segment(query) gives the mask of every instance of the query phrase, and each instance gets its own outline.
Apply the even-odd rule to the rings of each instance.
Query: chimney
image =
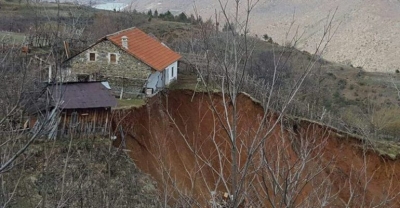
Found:
[[[125,47],[123,48],[128,49],[128,40],[127,36],[123,36],[121,37],[122,47]]]

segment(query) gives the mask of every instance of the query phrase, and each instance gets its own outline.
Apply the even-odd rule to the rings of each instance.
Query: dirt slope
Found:
[[[276,121],[276,115],[267,117],[269,121],[264,125],[259,125],[263,112],[261,106],[242,94],[239,98],[239,116],[237,133],[238,137],[237,145],[240,153],[238,158],[240,171],[247,173],[238,176],[243,183],[239,193],[244,193],[242,206],[267,207],[274,205],[287,205],[290,201],[303,207],[318,207],[325,205],[343,207],[347,202],[350,207],[367,207],[379,205],[386,207],[400,207],[400,164],[398,160],[392,160],[380,155],[368,148],[362,148],[366,143],[358,139],[324,126],[304,120],[293,120],[286,118],[274,128],[257,151],[250,152],[255,142],[262,141],[262,134],[269,130],[270,124]],[[206,95],[190,91],[176,90],[169,93],[167,97],[160,95],[151,99],[147,105],[140,108],[116,112],[114,127],[121,126],[124,132],[123,137],[131,157],[140,169],[152,175],[158,183],[163,197],[162,201],[184,205],[207,205],[213,197],[225,203],[227,199],[223,197],[224,193],[231,193],[229,189],[231,185],[229,179],[233,177],[231,151],[227,135],[223,128],[227,121],[218,121],[218,115],[223,115],[222,100],[221,95],[215,94],[212,99],[216,107],[214,112],[210,106],[210,100]],[[243,169],[251,154],[252,158],[247,172]],[[121,135],[117,133],[119,139],[116,144],[121,143]],[[288,187],[282,190],[278,187]]]
[[[382,0],[378,1],[374,0],[261,0],[253,12],[251,18],[251,32],[261,37],[263,34],[267,34],[273,38],[273,40],[280,44],[285,44],[286,41],[285,36],[295,13],[295,27],[299,26],[300,33],[304,31],[303,39],[298,46],[299,49],[314,52],[316,44],[318,43],[328,14],[338,8],[337,14],[335,19],[337,23],[342,22],[324,57],[329,60],[364,67],[367,71],[392,72],[399,68],[400,60],[395,57],[399,56],[400,39],[397,37],[400,33],[400,2],[395,0]],[[163,1],[157,0],[132,0],[134,8],[140,11],[154,10],[163,11],[170,10],[176,13],[181,12],[193,13],[194,4],[203,19],[214,18],[215,9],[220,7],[217,0],[184,1],[168,0]],[[232,5],[227,7],[233,11]]]

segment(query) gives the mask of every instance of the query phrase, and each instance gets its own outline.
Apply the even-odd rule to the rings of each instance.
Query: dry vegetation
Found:
[[[395,73],[395,70],[399,68],[400,63],[398,58],[400,42],[397,36],[399,33],[400,5],[399,1],[381,0],[383,1],[367,0],[340,0],[336,1],[326,0],[274,0],[272,1],[261,1],[253,12],[250,20],[251,32],[261,37],[266,34],[279,44],[283,45],[287,42],[286,35],[294,16],[295,20],[295,27],[300,27],[300,34],[304,32],[303,37],[297,46],[302,50],[306,50],[312,53],[321,36],[321,29],[326,22],[327,15],[338,9],[335,21],[341,22],[341,26],[324,56],[328,60],[342,63],[348,65],[360,66],[371,72],[384,72]],[[146,11],[149,9],[163,11],[167,8],[189,13],[193,13],[194,7],[194,3],[183,0],[165,0],[157,4],[153,2],[145,0],[134,0],[137,10],[142,11]],[[219,8],[218,1],[212,0],[200,0],[195,2],[195,7],[199,13],[206,19],[210,18],[214,19],[215,12],[215,8]],[[227,9],[231,11],[235,11],[234,1],[229,1]],[[224,21],[222,13],[217,13],[220,21]]]
[[[93,138],[50,141],[37,141],[23,154],[27,159],[8,172],[0,175],[3,182],[2,191],[0,195],[0,203],[5,207],[27,208],[32,207],[153,207],[159,207],[157,186],[150,177],[140,171],[131,160],[123,151],[112,147],[109,139]],[[10,183],[13,180],[16,184]]]
[[[139,107],[145,105],[145,100],[141,99],[118,99],[118,107],[117,105],[116,109],[129,108]]]

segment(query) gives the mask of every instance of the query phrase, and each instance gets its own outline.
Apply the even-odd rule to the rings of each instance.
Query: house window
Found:
[[[96,53],[92,52],[93,53],[89,53],[89,61],[96,61]]]
[[[172,67],[171,70],[171,77],[174,77],[174,67]]]
[[[112,63],[117,63],[117,55],[114,53],[110,53],[109,56],[109,62]]]

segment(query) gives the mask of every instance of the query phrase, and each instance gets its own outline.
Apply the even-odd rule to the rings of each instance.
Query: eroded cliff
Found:
[[[243,207],[263,207],[299,205],[303,207],[336,206],[366,207],[375,206],[400,206],[400,163],[373,150],[370,142],[311,121],[290,118],[285,116],[278,121],[279,114],[271,112],[266,114],[260,104],[242,93],[237,100],[237,116],[236,141],[232,142],[232,111],[232,103],[217,93],[211,95],[185,90],[175,90],[165,94],[161,94],[149,100],[147,105],[134,109],[116,111],[114,117],[114,127],[118,139],[115,144],[125,143],[125,148],[129,150],[130,157],[141,170],[152,175],[157,182],[163,202],[183,206],[202,206],[238,204]]]

